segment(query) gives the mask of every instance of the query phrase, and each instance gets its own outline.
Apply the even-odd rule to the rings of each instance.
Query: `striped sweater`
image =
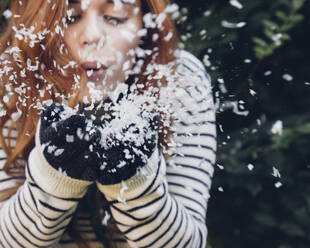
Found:
[[[95,183],[109,205],[103,220],[104,225],[110,214],[110,220],[105,228],[110,240],[111,247],[206,247],[207,234],[206,219],[207,206],[215,162],[216,142],[215,114],[209,77],[200,61],[191,54],[185,51],[181,51],[178,57],[178,74],[181,78],[180,87],[172,92],[163,90],[160,95],[163,101],[169,100],[169,104],[175,114],[172,128],[173,132],[169,159],[165,160],[161,151],[157,148],[147,163],[143,171],[124,182],[119,184],[106,186]],[[23,183],[18,191],[9,199],[0,203],[0,247],[9,248],[28,247],[56,247],[69,248],[78,247],[66,232],[73,215],[77,214],[76,228],[81,236],[87,241],[89,246],[99,248],[104,246],[98,239],[91,223],[90,208],[80,203],[85,201],[90,184],[84,181],[73,179],[62,174],[49,165],[42,154],[37,131],[36,138],[36,144],[25,163],[26,169],[26,179],[8,176],[2,169],[6,156],[1,148],[0,153],[0,191],[13,187],[18,183]]]

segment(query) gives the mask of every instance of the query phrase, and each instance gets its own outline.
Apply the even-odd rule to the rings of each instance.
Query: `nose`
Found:
[[[97,19],[96,16],[90,16],[87,21],[84,27],[84,29],[82,34],[80,37],[80,43],[83,48],[86,48],[90,46],[93,47],[93,46],[97,47],[98,46],[102,46],[104,41],[105,41],[105,34],[103,30],[101,30],[98,24],[99,24]]]

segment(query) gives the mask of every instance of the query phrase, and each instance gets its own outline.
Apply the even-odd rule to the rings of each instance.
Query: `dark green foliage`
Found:
[[[215,100],[218,106],[217,120],[218,124],[218,149],[217,160],[209,205],[207,221],[209,232],[209,245],[215,248],[235,247],[240,248],[296,248],[310,248],[310,152],[310,119],[309,114],[310,96],[310,59],[310,37],[308,33],[310,25],[310,2],[302,0],[278,0],[272,1],[264,0],[238,1],[244,5],[242,9],[235,8],[226,1],[200,1],[180,0],[176,1],[181,8],[188,8],[181,12],[188,17],[185,22],[179,22],[178,27],[180,35],[191,34],[191,38],[181,40],[186,48],[201,59],[207,54],[211,63],[207,68],[213,80],[213,88]],[[236,29],[227,29],[220,24],[224,20],[235,23],[246,22],[244,27]],[[282,134],[272,134],[271,130],[276,120],[281,120],[283,124]],[[239,111],[249,111],[248,115],[237,114],[230,106],[232,102],[238,103]],[[280,43],[276,44],[273,39],[276,33],[281,33]],[[273,167],[279,170],[281,178],[273,176]],[[207,30],[202,40],[201,30]],[[254,169],[249,170],[248,164],[254,165]]]
[[[263,20],[262,21],[264,28],[264,33],[267,39],[262,39],[258,37],[253,37],[253,42],[255,43],[254,50],[255,54],[258,59],[262,59],[273,54],[275,49],[281,46],[285,41],[290,40],[290,36],[287,32],[291,29],[298,23],[303,20],[303,15],[297,13],[303,5],[306,0],[295,0],[290,2],[288,1],[283,2],[283,7],[285,7],[286,11],[278,10],[274,13],[280,23],[275,22],[267,19]]]

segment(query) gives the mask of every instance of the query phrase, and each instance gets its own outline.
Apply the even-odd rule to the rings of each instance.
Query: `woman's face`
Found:
[[[78,64],[82,66],[83,70],[83,74],[81,80],[81,92],[78,100],[83,101],[83,96],[87,96],[88,100],[91,93],[86,85],[88,82],[92,82],[96,89],[98,89],[107,96],[106,92],[113,91],[118,83],[123,83],[126,79],[126,74],[128,74],[134,65],[135,51],[139,43],[140,39],[138,32],[143,27],[142,20],[141,0],[69,0],[69,8],[67,19],[68,25],[64,34],[64,40],[70,54]]]

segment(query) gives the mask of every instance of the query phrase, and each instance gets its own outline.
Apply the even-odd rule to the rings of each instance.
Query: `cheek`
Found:
[[[118,42],[119,46],[118,46],[122,52],[123,54],[128,52],[129,50],[137,48],[139,44],[140,38],[137,34],[137,31],[134,32],[127,29],[123,29],[120,33],[119,40],[122,42]]]
[[[78,50],[80,49],[77,40],[76,36],[76,31],[75,31],[72,29],[67,29],[64,34],[64,40],[65,44],[69,51],[71,56],[73,56],[74,59],[77,59]]]
[[[142,22],[142,18],[141,20],[137,18],[137,19],[132,20],[131,22],[117,30],[117,37],[113,37],[116,39],[116,43],[120,49],[124,52],[137,47],[139,43],[140,39],[137,32],[143,28]]]

